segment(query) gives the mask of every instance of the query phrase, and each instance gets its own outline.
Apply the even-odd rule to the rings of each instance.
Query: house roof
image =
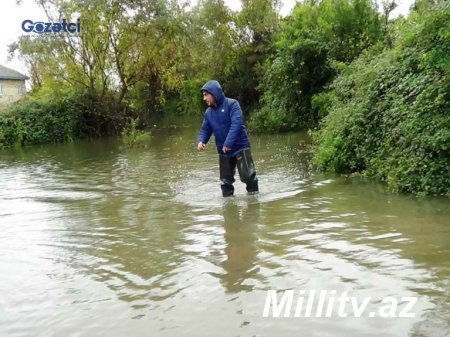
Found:
[[[26,80],[30,78],[14,70],[1,65],[0,66],[0,79],[5,79],[22,80]]]

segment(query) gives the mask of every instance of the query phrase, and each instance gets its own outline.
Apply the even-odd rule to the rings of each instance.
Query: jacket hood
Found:
[[[201,89],[201,92],[206,91],[210,93],[214,96],[216,100],[218,105],[221,105],[224,100],[225,97],[222,89],[218,81],[214,80],[209,80],[211,81],[206,82]]]

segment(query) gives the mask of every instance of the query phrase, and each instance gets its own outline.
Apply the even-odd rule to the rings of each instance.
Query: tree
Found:
[[[241,102],[245,111],[249,112],[251,108],[255,108],[259,104],[260,96],[259,86],[262,80],[265,71],[264,64],[272,55],[274,51],[274,36],[279,32],[280,26],[280,20],[276,9],[278,2],[271,0],[244,0],[242,9],[237,15],[236,22],[237,42],[232,70],[228,76],[224,79],[224,85],[227,89],[227,92],[230,96],[235,97]]]
[[[321,91],[329,84],[336,74],[341,64],[348,64],[353,60],[364,50],[382,39],[382,32],[380,20],[375,4],[369,0],[332,0],[314,1],[310,0],[297,5],[294,9],[292,16],[287,18],[283,25],[283,29],[276,44],[276,56],[270,65],[262,83],[263,95],[263,107],[252,119],[252,125],[254,129],[276,131],[312,127],[316,126],[319,120],[317,110],[313,109],[311,102],[313,96]]]

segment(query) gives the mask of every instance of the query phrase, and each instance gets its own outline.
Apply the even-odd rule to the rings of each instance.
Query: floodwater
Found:
[[[306,137],[301,134],[251,135],[252,149],[259,178],[259,195],[246,195],[245,186],[237,180],[235,197],[222,199],[218,179],[218,159],[212,143],[203,154],[196,151],[195,137],[200,119],[190,125],[157,128],[147,148],[125,150],[113,139],[31,147],[0,152],[0,336],[184,336],[188,337],[291,336],[450,336],[450,200],[443,198],[421,198],[389,194],[382,185],[355,177],[339,177],[311,172],[308,148],[298,142]],[[344,292],[360,304],[368,297],[366,310],[356,317],[350,300],[340,313],[337,304]],[[284,316],[287,303],[280,303],[285,290],[295,290],[289,317],[277,317],[277,310]],[[263,317],[268,290],[278,290],[276,300],[269,303],[268,317]],[[398,317],[407,305],[405,298],[417,298],[407,317]],[[326,308],[331,307],[328,318],[316,300],[323,290]],[[304,303],[296,318],[294,313],[301,298]],[[311,300],[312,308],[307,316],[306,303]],[[313,290],[317,293],[315,302],[311,298]]]

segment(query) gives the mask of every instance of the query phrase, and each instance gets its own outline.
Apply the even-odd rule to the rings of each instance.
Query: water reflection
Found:
[[[224,286],[228,292],[250,291],[254,288],[252,283],[246,283],[246,279],[257,278],[259,269],[258,265],[255,262],[257,255],[257,228],[259,223],[260,211],[260,202],[248,203],[246,207],[241,207],[233,200],[224,203],[223,211],[226,247],[225,248],[226,259],[222,265],[226,272],[221,279]]]

